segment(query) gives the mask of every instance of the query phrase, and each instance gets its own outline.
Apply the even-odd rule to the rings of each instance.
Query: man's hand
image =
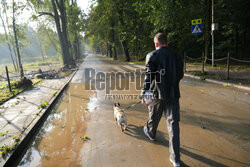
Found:
[[[146,104],[144,101],[144,99],[141,99],[141,103],[148,107],[150,104]]]

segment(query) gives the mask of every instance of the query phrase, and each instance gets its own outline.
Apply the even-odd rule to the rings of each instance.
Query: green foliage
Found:
[[[85,28],[85,24],[86,20],[85,19],[86,15],[81,10],[79,6],[78,8],[76,1],[71,1],[71,3],[70,4],[69,1],[66,4],[66,8],[68,16],[68,29],[69,39],[73,46],[71,49],[71,52],[73,56],[73,59],[77,59],[81,57],[81,51],[80,47],[81,37],[81,32],[83,32]]]
[[[5,145],[0,147],[0,152],[3,158],[9,151],[13,150],[13,147],[8,145]]]
[[[199,76],[201,80],[205,80],[207,75],[208,75],[208,72],[194,71],[196,72],[192,72],[193,75],[198,76]]]
[[[215,79],[220,80],[223,78],[218,74],[216,74],[215,77]]]
[[[12,136],[13,141],[14,140],[13,144],[7,145],[6,144],[0,147],[0,153],[2,156],[3,157],[9,152],[13,150],[19,143],[21,139],[22,135],[21,133],[16,134],[18,135]]]
[[[39,105],[38,108],[39,109],[45,109],[48,104],[48,102],[46,100],[45,102]]]
[[[87,141],[91,139],[86,135],[82,136],[80,136],[80,139],[84,141]]]
[[[208,72],[195,71],[194,73],[193,71],[193,75],[198,76],[204,76],[208,75]]]
[[[42,79],[32,79],[33,86],[34,85],[35,85],[43,81]],[[24,98],[25,98],[25,97],[24,96]]]
[[[8,129],[6,132],[0,132],[0,136],[4,136],[8,134],[9,133]]]
[[[114,0],[97,0],[95,6],[92,6],[87,22],[85,32],[88,43],[96,52],[108,52],[109,46],[116,47],[121,49],[121,41],[127,41],[129,52],[138,60],[143,59],[148,52],[154,49],[153,40],[154,35],[158,32],[163,32],[167,34],[169,47],[174,49],[181,55],[184,51],[192,57],[197,57],[201,52],[205,50],[205,56],[211,57],[209,51],[211,47],[211,1],[207,0],[200,0],[190,1],[178,0],[174,1],[170,0],[144,1],[124,0],[120,1]],[[244,0],[234,1],[219,0],[215,2],[215,22],[219,23],[219,30],[215,30],[215,54],[216,58],[224,57],[228,50],[235,56],[247,60],[249,51],[250,37],[248,22],[250,17],[249,8],[249,2]],[[191,20],[200,18],[203,20],[202,27],[203,33],[199,35],[191,35]]]
[[[43,52],[47,51],[45,48],[53,46],[56,50],[59,55],[60,53],[59,59],[63,61],[63,64],[67,66],[70,65],[74,65],[73,60],[80,58],[81,52],[81,47],[80,49],[81,41],[81,34],[79,34],[83,31],[84,23],[84,18],[85,16],[78,6],[76,0],[57,0],[59,1],[41,0],[37,1],[31,0],[27,0],[33,5],[33,9],[38,15],[31,17],[39,22],[39,30],[43,30],[41,31],[37,31],[39,38],[40,43],[42,43],[41,47]],[[55,25],[57,33],[57,37],[53,36],[50,36],[48,31],[43,31],[48,29],[47,23],[41,23],[45,21],[41,18],[45,18],[46,15],[46,20],[51,26],[51,23]],[[45,41],[49,41],[47,40],[48,38],[52,45],[47,45]],[[43,37],[48,36],[45,38]]]
[[[19,142],[22,136],[22,135],[23,134],[19,133],[16,135],[11,137],[13,138],[15,142]]]
[[[43,22],[38,19],[37,18],[37,23],[38,27],[35,33],[36,33],[39,44],[40,44],[39,51],[45,55],[43,55],[45,60],[45,61],[42,62],[50,64],[52,59],[53,59],[57,61],[58,62],[59,58],[58,60],[57,54],[60,54],[61,50],[60,51],[60,46],[57,34],[49,27],[45,25],[47,24]]]
[[[57,93],[57,91],[56,91],[52,93],[52,97],[54,97]]]

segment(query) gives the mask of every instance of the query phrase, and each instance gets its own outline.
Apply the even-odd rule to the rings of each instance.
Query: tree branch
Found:
[[[55,0],[56,3],[58,8],[60,8],[60,4],[59,4],[58,0]]]
[[[37,12],[40,14],[36,17],[44,16],[42,15],[48,15],[54,17],[55,17],[52,13],[48,12]]]

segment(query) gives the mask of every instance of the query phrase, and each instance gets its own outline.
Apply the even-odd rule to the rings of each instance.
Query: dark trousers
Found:
[[[180,134],[179,126],[180,114],[179,99],[169,100],[154,99],[152,103],[148,106],[149,112],[149,117],[147,122],[147,126],[149,134],[152,138],[155,138],[157,130],[158,125],[162,116],[163,111],[164,113],[167,124],[167,127],[169,135],[169,147],[170,157],[173,161],[178,162],[180,161],[180,152],[179,154],[180,147],[180,143],[179,132]]]

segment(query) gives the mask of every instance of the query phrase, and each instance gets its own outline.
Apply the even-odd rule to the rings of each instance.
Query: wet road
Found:
[[[135,66],[118,64],[108,59],[91,54],[89,54],[75,76],[59,102],[37,136],[35,140],[23,158],[19,166],[77,166],[104,167],[109,166],[150,167],[172,166],[169,161],[168,142],[168,135],[165,120],[161,120],[157,133],[156,142],[150,142],[145,136],[142,129],[147,119],[147,108],[140,104],[125,111],[128,121],[128,129],[124,134],[114,122],[112,105],[115,101],[119,101],[124,108],[138,101],[140,92],[138,85],[142,81],[138,71],[135,73],[130,73],[131,71],[135,72]],[[181,120],[180,124],[181,134],[181,154],[182,166],[250,166],[250,92],[243,91],[236,89],[191,79],[189,78],[184,78],[181,83]],[[113,76],[113,72],[120,72],[118,76]],[[82,139],[85,134],[89,138],[86,140]]]

